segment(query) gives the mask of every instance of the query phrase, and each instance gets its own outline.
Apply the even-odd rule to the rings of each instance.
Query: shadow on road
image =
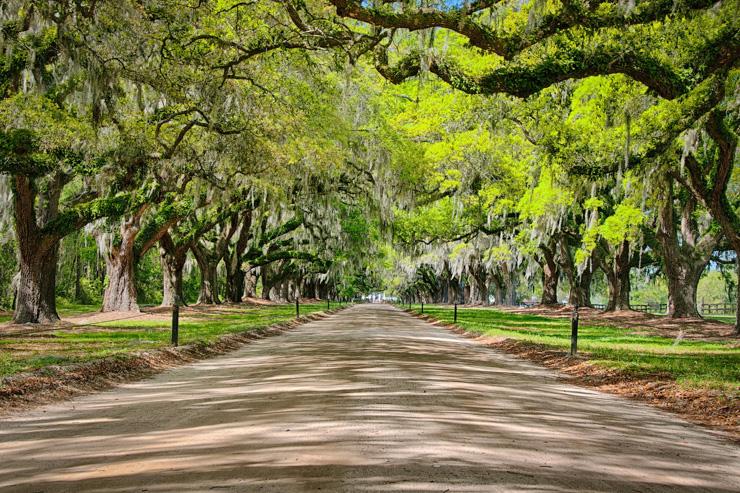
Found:
[[[550,372],[486,349],[383,305],[359,306],[279,337],[262,340],[227,356],[170,371],[149,380],[0,422],[0,488],[4,491],[338,491],[371,492],[613,491],[734,492],[740,482],[738,449],[720,438],[676,418],[641,405],[560,382]]]

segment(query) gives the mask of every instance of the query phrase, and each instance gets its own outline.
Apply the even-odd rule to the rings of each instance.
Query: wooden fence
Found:
[[[667,311],[667,304],[663,303],[648,303],[646,304],[631,304],[631,309],[642,312],[647,313],[665,314]]]
[[[736,311],[736,304],[732,303],[699,303],[701,315],[734,315]],[[661,314],[667,314],[667,303],[647,303],[645,304],[631,304],[630,309],[646,313]],[[536,301],[524,301],[519,306],[532,307],[540,303]],[[592,304],[593,308],[600,310],[606,310],[606,304]]]
[[[701,311],[702,315],[711,314],[734,315],[736,311],[736,304],[730,303],[701,303]]]

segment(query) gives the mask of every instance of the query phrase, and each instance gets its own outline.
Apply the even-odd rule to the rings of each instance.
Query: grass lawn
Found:
[[[730,324],[734,324],[735,322],[735,315],[717,315],[711,314],[709,315],[705,315],[704,318],[707,319],[716,320]]]
[[[637,375],[647,375],[657,373],[668,373],[680,384],[690,387],[712,388],[736,392],[740,389],[740,348],[730,346],[739,344],[737,340],[729,340],[725,342],[705,342],[635,334],[633,329],[616,327],[590,326],[581,322],[579,329],[579,352],[587,353],[593,363],[611,368],[621,369]],[[476,333],[492,336],[503,336],[514,339],[546,345],[552,348],[565,349],[570,347],[570,320],[530,315],[512,314],[486,308],[459,308],[457,325]],[[453,308],[425,305],[424,313],[444,322],[453,322]],[[418,313],[419,307],[414,305],[414,310]]]
[[[0,327],[0,378],[20,372],[39,369],[51,365],[62,365],[83,362],[114,355],[122,355],[136,351],[164,347],[170,344],[170,321],[165,313],[163,316],[133,320],[123,320],[100,323],[93,326],[65,327],[55,330],[38,332],[34,334],[12,336],[4,335]],[[215,340],[221,335],[263,328],[278,323],[292,320],[295,316],[295,306],[289,305],[245,306],[241,308],[232,308],[227,312],[218,312],[218,308],[212,312],[182,312],[180,322],[179,337],[181,345],[202,341],[207,342]],[[61,307],[59,311],[62,316],[93,311],[98,308],[77,305]],[[305,315],[325,310],[326,304],[301,304],[301,314]],[[332,308],[338,308],[340,304],[332,304]]]

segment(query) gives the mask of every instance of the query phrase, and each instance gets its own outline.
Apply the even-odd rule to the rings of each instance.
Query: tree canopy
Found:
[[[0,7],[0,163],[2,303],[14,305],[16,323],[56,322],[56,296],[99,299],[103,310],[136,311],[141,303],[238,302],[257,295],[271,299],[353,297],[383,290],[405,299],[517,304],[536,293],[542,304],[604,305],[605,310],[629,310],[635,275],[665,280],[670,317],[699,317],[698,284],[707,271],[722,274],[730,300],[736,301],[740,245],[740,184],[737,172],[739,9],[738,0],[636,0],[632,2],[571,0],[493,1],[280,0],[259,2],[228,0],[68,0],[9,0]]]

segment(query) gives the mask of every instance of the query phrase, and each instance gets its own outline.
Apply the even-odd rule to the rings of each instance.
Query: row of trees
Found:
[[[5,237],[17,250],[17,272],[13,285],[16,323],[56,322],[56,276],[61,241],[75,235],[93,235],[106,268],[102,311],[138,311],[135,269],[148,252],[157,248],[161,255],[164,306],[183,300],[183,270],[189,258],[194,260],[200,273],[199,303],[219,303],[217,273],[222,265],[226,297],[230,302],[254,295],[258,275],[264,298],[283,299],[296,296],[300,287],[306,295],[326,297],[352,275],[353,259],[346,254],[359,239],[351,231],[367,201],[367,177],[356,177],[345,165],[353,156],[353,114],[341,104],[345,84],[332,75],[332,54],[311,54],[330,42],[308,40],[290,17],[296,13],[279,5],[248,5],[238,2],[201,2],[183,7],[182,2],[18,1],[0,5],[0,96],[0,166]]]
[[[216,267],[222,265],[230,300],[249,290],[258,265],[263,289],[286,297],[299,278],[314,286],[333,276],[367,291],[384,274],[399,293],[427,285],[429,297],[449,297],[464,281],[469,299],[487,302],[489,291],[513,303],[516,282],[541,275],[543,304],[557,301],[558,282],[567,280],[571,302],[587,306],[594,276],[603,276],[609,288],[608,310],[629,309],[630,271],[646,265],[668,279],[671,316],[696,316],[696,284],[709,262],[739,266],[740,224],[737,177],[738,0],[542,1],[489,0],[454,3],[439,1],[277,0],[273,2],[207,1],[72,1],[12,0],[0,6],[2,56],[0,73],[3,193],[18,252],[17,321],[55,321],[54,283],[60,240],[83,229],[96,236],[107,274],[104,309],[136,309],[134,265],[155,246],[163,254],[165,301],[178,296],[186,259],[194,259],[201,273],[201,302],[215,301]]]
[[[463,297],[470,302],[487,303],[492,292],[497,302],[515,303],[517,284],[538,275],[541,279],[543,305],[557,303],[558,282],[567,281],[569,303],[590,307],[592,280],[601,276],[608,286],[607,310],[627,310],[630,306],[630,274],[636,267],[667,278],[670,317],[697,317],[697,284],[709,265],[722,270],[730,284],[736,283],[740,266],[740,190],[737,173],[738,81],[738,2],[678,2],[642,1],[627,5],[616,2],[465,2],[459,5],[332,0],[339,14],[376,26],[388,34],[375,52],[376,69],[399,87],[389,110],[398,129],[414,142],[426,162],[426,173],[416,186],[417,207],[398,211],[394,237],[405,253],[397,259],[395,286],[401,296],[441,300]]]

